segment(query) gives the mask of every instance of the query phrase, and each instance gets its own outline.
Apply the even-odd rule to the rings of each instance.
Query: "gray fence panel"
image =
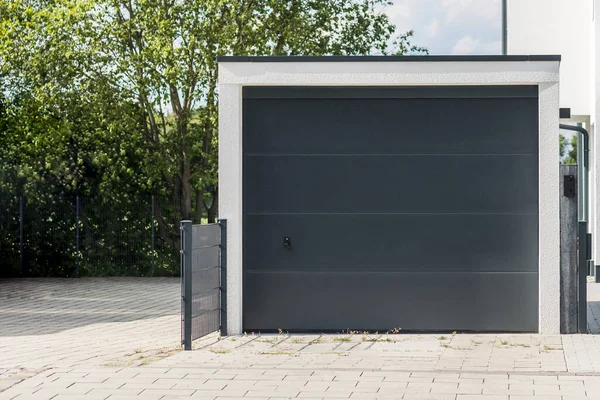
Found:
[[[220,219],[219,222],[221,226],[221,336],[227,336],[227,265],[227,219]]]
[[[203,247],[212,246],[219,246],[220,242],[220,228],[218,224],[208,224],[204,225],[193,225],[192,229],[193,235],[193,248],[196,249]]]
[[[195,340],[223,328],[222,323],[222,306],[221,302],[223,296],[221,286],[222,280],[222,237],[223,233],[220,224],[192,225],[190,221],[182,221],[182,293],[183,303],[182,342],[186,351],[191,349],[191,343]]]
[[[194,271],[199,270],[214,268],[219,266],[219,255],[220,251],[219,246],[209,246],[211,247],[202,248],[197,250],[193,250],[193,265]]]
[[[180,276],[179,249],[179,232],[174,229],[179,223],[171,213],[172,207],[168,204],[158,207],[159,199],[153,196],[126,194],[122,196],[63,196],[59,194],[54,196],[44,193],[29,198],[0,192],[0,277],[14,277],[18,276],[39,277],[108,276]],[[161,220],[161,230],[158,225],[157,219]]]

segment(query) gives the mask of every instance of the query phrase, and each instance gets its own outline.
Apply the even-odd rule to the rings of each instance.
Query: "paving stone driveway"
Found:
[[[521,400],[530,399],[600,399],[600,335],[541,336],[537,335],[364,335],[359,333],[335,335],[251,335],[221,339],[211,336],[195,342],[193,352],[177,352],[179,337],[179,280],[119,278],[104,279],[0,281],[0,400],[25,399],[217,399],[349,398]],[[600,284],[590,284],[590,328],[600,334]],[[38,332],[32,332],[32,326],[38,326]]]
[[[77,279],[22,279],[0,280],[0,390],[35,372],[55,367],[93,366],[138,364],[168,354],[178,348],[180,337],[180,278],[81,278]]]

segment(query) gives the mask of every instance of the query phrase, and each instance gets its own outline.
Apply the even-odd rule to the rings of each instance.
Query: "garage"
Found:
[[[426,330],[500,330],[535,331],[538,323],[537,227],[538,214],[537,87],[322,88],[246,87],[243,94],[244,202],[244,330],[322,330],[367,329],[384,331],[394,328]]]
[[[544,191],[558,193],[555,187],[545,187],[544,177],[558,171],[558,162],[545,170],[555,158],[543,156],[555,143],[544,144],[544,109],[556,99],[542,89],[554,86],[556,58],[482,60],[469,57],[441,60],[430,57],[406,62],[404,56],[393,62],[369,59],[308,60],[301,58],[220,58],[221,153],[220,168],[222,212],[235,211],[227,216],[229,223],[237,216],[240,222],[229,239],[239,263],[227,274],[233,329],[244,331],[339,332],[349,330],[385,331],[397,328],[407,331],[539,332],[549,317],[552,324],[554,301],[549,299],[558,273],[558,261],[547,262],[549,274],[544,274],[544,260],[558,254],[545,254],[558,228],[548,217],[557,211],[553,202],[545,210]],[[558,117],[558,107],[546,116],[548,122]],[[228,186],[240,193],[239,199],[225,192]],[[471,81],[467,84],[457,73],[463,69]]]

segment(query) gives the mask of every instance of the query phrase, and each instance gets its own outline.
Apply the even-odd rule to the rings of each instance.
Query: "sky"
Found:
[[[501,54],[502,49],[501,34],[501,0],[393,0],[393,5],[387,7],[387,14],[400,32],[414,29],[413,44],[428,48],[430,54],[454,54],[458,55],[477,54]]]

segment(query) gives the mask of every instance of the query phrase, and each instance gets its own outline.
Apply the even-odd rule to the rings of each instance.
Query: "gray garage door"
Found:
[[[538,331],[538,91],[536,86],[511,87],[335,88],[245,87],[243,94],[243,272],[243,320],[244,330],[337,331],[349,329],[382,331],[398,327],[404,330]]]

